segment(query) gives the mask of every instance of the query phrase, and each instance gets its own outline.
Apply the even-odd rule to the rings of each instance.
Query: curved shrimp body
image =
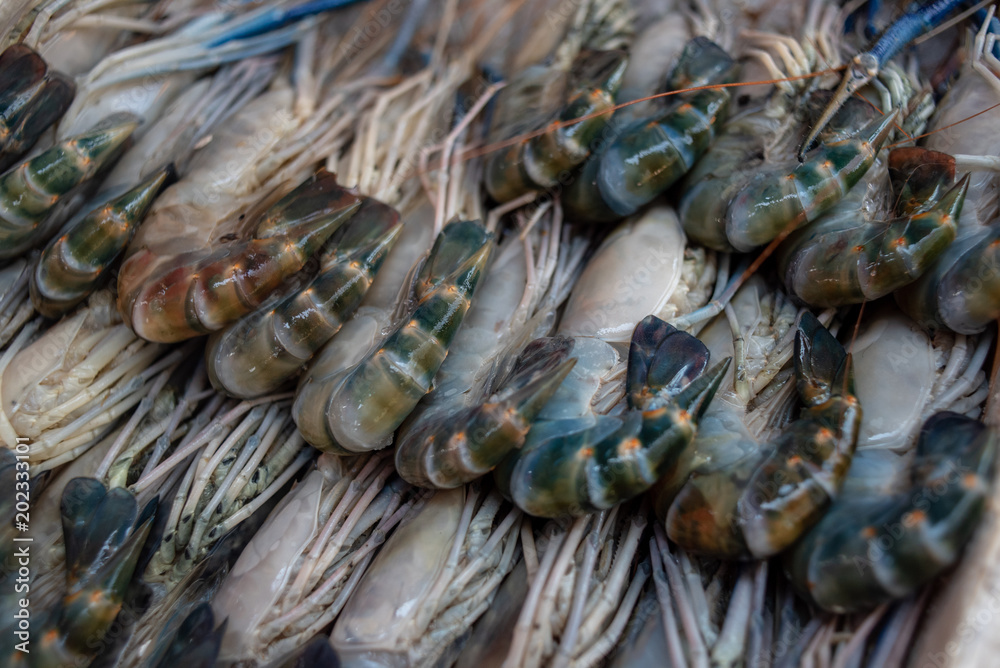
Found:
[[[846,210],[847,218],[831,215],[788,240],[780,251],[781,273],[788,289],[806,303],[818,307],[834,307],[877,299],[911,283],[924,273],[954,240],[958,220],[969,182],[968,175],[929,209],[881,223],[858,220],[858,209]],[[844,202],[856,204],[848,198]]]
[[[560,233],[561,221],[554,217],[535,224],[524,236],[511,234],[501,243],[446,359],[434,379],[434,389],[417,406],[400,429],[395,442],[396,469],[406,482],[420,486],[444,489],[456,487],[486,474],[511,451],[522,446],[527,432],[543,407],[553,397],[574,362],[567,359],[572,341],[560,338],[561,345],[550,346],[527,342],[551,330],[556,311],[575,281],[585,248],[581,240]]]
[[[786,556],[784,568],[801,595],[821,608],[841,613],[864,609],[909,594],[955,563],[963,546],[970,540],[985,508],[997,457],[997,433],[978,421],[955,413],[943,412],[932,417],[923,425],[906,488],[888,496],[880,494],[856,495],[838,500],[824,517]]]
[[[137,126],[137,121],[132,118],[118,117],[100,125],[88,132],[63,141],[37,156],[18,165],[0,176],[0,260],[14,257],[46,239],[58,217],[52,215],[62,198],[99,172],[117,158],[123,145]]]
[[[0,53],[0,171],[6,170],[32,146],[41,133],[61,118],[69,106],[75,93],[75,85],[69,78],[58,72],[50,72],[44,60],[30,48],[16,43]]]
[[[698,161],[687,175],[681,189],[678,213],[686,234],[695,242],[716,250],[730,252],[734,249],[726,237],[725,222],[728,204],[759,168],[761,159],[753,160],[754,154],[765,156],[765,140],[780,133],[780,119],[763,112],[743,115],[726,124],[706,154]]]
[[[666,522],[667,534],[673,541],[691,552],[729,559],[767,558],[789,547],[803,532],[818,521],[840,489],[851,463],[861,419],[860,404],[854,395],[850,360],[842,347],[815,317],[807,312],[801,318],[796,338],[794,358],[799,397],[806,406],[801,416],[772,443],[734,461],[714,466],[710,463],[695,468],[672,500],[664,494],[657,501],[657,512]]]
[[[684,451],[694,435],[696,422],[713,396],[728,367],[729,359],[709,370],[709,351],[701,342],[652,315],[636,325],[629,350],[626,386],[629,410],[620,416],[575,416],[538,422],[532,429],[523,448],[511,454],[494,472],[498,486],[523,510],[532,515],[546,517],[583,514],[610,507],[647,491]],[[556,405],[548,417],[552,418],[565,407]]]
[[[490,195],[499,202],[505,202],[529,192],[553,187],[559,183],[560,176],[574,169],[590,155],[592,145],[608,124],[615,104],[615,96],[621,84],[628,61],[619,54],[613,54],[609,72],[594,85],[578,92],[567,104],[554,123],[553,129],[514,145],[505,151],[492,154],[485,166],[485,185]]]
[[[791,171],[766,171],[758,174],[734,196],[727,209],[725,219],[725,236],[732,249],[746,252],[812,222],[839,202],[861,179],[872,165],[879,150],[892,129],[898,112],[893,112],[873,121],[851,138],[822,145],[803,163]]]
[[[895,293],[897,303],[913,319],[930,328],[946,327],[962,335],[981,332],[1000,316],[1000,231],[998,224],[998,178],[994,161],[1000,146],[994,131],[1000,111],[994,108],[1000,100],[1000,77],[985,61],[989,20],[977,37],[975,50],[963,66],[960,76],[938,107],[938,113],[930,126],[933,133],[927,140],[928,148],[955,154],[957,162],[967,160],[975,166],[977,161],[994,162],[993,168],[973,172],[958,226],[957,238],[929,271],[911,285]],[[958,122],[962,122],[956,129],[941,133]]]
[[[689,170],[708,149],[728,113],[730,97],[726,89],[709,89],[695,92],[657,116],[638,120],[624,129],[621,135],[602,153],[588,161],[566,191],[565,203],[572,218],[597,222],[616,220],[633,213],[662,193]],[[716,45],[704,38],[696,38],[686,46],[668,84],[673,90],[732,82],[738,68],[732,58]]]
[[[119,293],[118,306],[124,320],[140,337],[150,341],[173,342],[216,331],[256,308],[286,279],[300,270],[336,229],[357,210],[361,202],[360,197],[337,185],[333,175],[321,170],[269,208],[256,222],[251,239],[234,242],[218,251],[181,253],[163,261],[146,248],[134,253],[124,262],[118,279]]]
[[[87,297],[95,288],[111,264],[121,255],[136,229],[171,175],[171,170],[167,168],[159,171],[131,190],[93,210],[64,234],[52,240],[46,247],[30,276],[29,290],[32,301],[37,311],[49,318],[58,318]]]
[[[211,337],[206,350],[207,369],[213,386],[231,395],[243,398],[261,396],[278,389],[292,378],[335,333],[358,307],[402,229],[398,213],[393,208],[366,197],[357,212],[346,224],[335,232],[328,242],[331,249],[322,256],[320,272],[307,286],[253,312]]]
[[[435,419],[425,420],[401,434],[395,454],[396,470],[403,479],[414,485],[441,489],[454,488],[483,476],[494,468],[511,452],[522,446],[536,418],[555,393],[575,363],[575,359],[567,359],[573,345],[573,339],[559,337],[533,341],[520,355],[510,378],[504,385],[504,389],[487,401],[447,415],[447,420]]]
[[[140,508],[132,494],[121,487],[107,490],[102,483],[92,478],[74,478],[64,489],[61,506],[66,552],[68,590],[60,605],[48,618],[40,641],[31,648],[30,665],[49,668],[70,665],[86,665],[103,643],[103,639],[117,616],[152,524],[157,506],[156,498]]]
[[[293,413],[297,425],[307,442],[321,450],[339,454],[347,454],[381,448],[391,441],[392,434],[427,392],[448,351],[448,347],[460,327],[493,248],[493,234],[477,221],[461,221],[448,224],[436,240],[427,263],[416,280],[419,303],[410,318],[396,329],[355,366],[321,378],[307,377],[297,392]]]

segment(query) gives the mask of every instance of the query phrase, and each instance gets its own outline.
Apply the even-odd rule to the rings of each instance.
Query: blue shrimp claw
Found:
[[[279,28],[303,18],[348,6],[356,3],[361,0],[311,0],[294,7],[286,9],[280,8],[268,8],[252,15],[229,31],[209,42],[207,46],[211,48],[233,41],[258,36],[266,32]]]

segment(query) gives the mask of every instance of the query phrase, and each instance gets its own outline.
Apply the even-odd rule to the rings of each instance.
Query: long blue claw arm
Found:
[[[968,0],[935,0],[926,5],[897,19],[868,51],[859,54],[852,59],[837,91],[799,150],[800,159],[814,144],[818,136],[847,99],[876,76],[884,65],[907,45],[922,34],[938,25],[954,11]]]
[[[229,31],[210,42],[208,47],[215,47],[231,41],[253,37],[286,25],[302,18],[345,7],[363,0],[313,0],[287,9],[279,8],[272,8],[252,15]]]
[[[911,13],[906,14],[893,23],[882,35],[869,52],[876,60],[879,68],[916,38],[940,24],[954,11],[964,4],[967,0],[936,0]]]

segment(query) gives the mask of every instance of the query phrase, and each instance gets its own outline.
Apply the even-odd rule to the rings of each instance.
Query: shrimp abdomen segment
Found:
[[[625,131],[624,136],[614,143],[602,157],[598,179],[598,186],[607,206],[620,216],[629,215],[654,199],[688,171],[708,148],[714,138],[716,128],[728,111],[729,95],[726,90],[700,92],[659,119],[643,121]]]
[[[0,259],[13,257],[41,242],[52,232],[49,217],[62,198],[116,159],[123,145],[138,125],[138,121],[131,117],[115,117],[86,133],[68,139],[0,175]]]
[[[523,511],[536,516],[551,517],[582,514],[604,509],[643,493],[682,455],[694,435],[695,423],[717,389],[729,365],[729,359],[706,371],[710,357],[706,348],[693,337],[675,329],[651,315],[637,325],[630,348],[627,392],[633,409],[620,416],[586,416],[549,421],[532,429],[523,448],[504,461],[496,470],[497,483]]]
[[[658,115],[637,121],[624,129],[620,136],[602,153],[595,155],[588,161],[566,191],[565,204],[574,218],[594,222],[614,220],[631,214],[657,197],[688,171],[707,150],[728,113],[729,93],[725,88],[696,91]],[[735,62],[720,48],[706,39],[698,38],[687,45],[668,84],[676,90],[731,81],[737,70]]]
[[[158,503],[156,498],[140,508],[132,494],[123,488],[106,489],[102,483],[92,478],[74,478],[64,490],[60,506],[66,550],[67,593],[45,623],[36,648],[32,648],[33,666],[88,665],[101,646],[122,606],[125,595],[152,524]]]
[[[1000,316],[1000,270],[1000,228],[995,224],[988,228],[988,233],[960,259],[941,280],[937,288],[937,304],[943,322],[954,331],[967,334],[980,332]]]
[[[302,269],[308,259],[345,220],[355,213],[361,201],[358,196],[336,185],[333,175],[324,171],[305,182],[271,207],[257,224],[253,239],[229,242],[229,247],[209,253],[183,253],[156,265],[158,258],[146,248],[126,259],[119,277],[119,308],[124,319],[138,335],[150,341],[173,342],[218,330],[254,309],[287,278]]]
[[[727,212],[726,228],[727,238],[735,249],[745,252],[767,243],[782,234],[786,234],[814,220],[837,203],[864,175],[874,162],[876,155],[892,128],[898,113],[894,112],[873,121],[853,138],[821,146],[812,157],[789,173],[765,172],[757,175],[736,195]]]
[[[58,120],[68,108],[75,94],[75,85],[71,79],[59,72],[49,71],[46,63],[37,53],[22,44],[13,44],[0,54],[0,172],[4,171],[28,150],[42,132]]]
[[[865,496],[839,500],[825,517],[803,538],[785,560],[786,573],[803,596],[825,610],[851,613],[908,594],[953,564],[963,546],[971,539],[985,507],[997,457],[997,437],[995,431],[968,417],[946,412],[930,417],[921,431],[908,489],[893,496]]]
[[[772,443],[732,463],[719,466],[708,464],[695,469],[670,504],[665,517],[668,536],[687,550],[720,558],[737,559],[765,558],[784,550],[820,518],[840,489],[851,463],[860,425],[861,409],[854,393],[850,359],[843,348],[815,317],[807,312],[802,315],[796,339],[794,357],[799,397],[806,407],[800,418]]]
[[[584,161],[590,154],[594,141],[609,122],[615,103],[614,98],[621,84],[627,61],[620,53],[611,52],[608,72],[591,86],[580,91],[569,101],[550,130],[494,154],[486,162],[484,179],[487,190],[496,201],[505,202],[528,192],[555,186],[564,175]]]
[[[276,301],[268,303],[211,338],[206,351],[208,375],[214,386],[234,396],[250,398],[274,391],[294,376],[302,367],[339,329],[360,304],[402,228],[396,210],[367,198],[354,217],[329,240],[334,249],[325,255],[320,272],[308,285]]]
[[[520,355],[511,378],[497,394],[486,402],[463,409],[456,414],[446,413],[437,418],[427,419],[417,427],[401,434],[396,451],[396,468],[402,478],[414,485],[435,488],[453,488],[482,476],[494,468],[513,450],[522,446],[534,421],[552,397],[577,360],[567,358],[574,341],[566,336],[534,340]]]
[[[820,307],[831,307],[857,303],[882,297],[910,283],[923,274],[955,239],[958,218],[969,181],[967,177],[952,189],[931,209],[881,225],[864,223],[846,230],[822,231],[822,222],[819,234],[806,230],[802,239],[796,240],[784,274],[787,287],[809,305]]]
[[[166,168],[156,173],[134,188],[94,210],[63,235],[52,240],[44,250],[31,276],[30,293],[35,308],[46,317],[53,318],[59,317],[81,301],[95,288],[106,270],[121,254],[167,180],[171,177],[172,169]]]
[[[422,284],[425,290],[412,316],[344,376],[308,380],[299,390],[294,409],[296,422],[307,441],[318,448],[336,453],[365,451],[387,446],[393,433],[427,392],[470,305],[476,287],[492,252],[493,236],[477,220],[448,224],[436,242],[425,268],[418,279],[418,295]],[[319,410],[325,415],[321,427],[312,412]],[[451,271],[442,277],[433,272],[439,268]],[[458,251],[464,245],[464,259]]]

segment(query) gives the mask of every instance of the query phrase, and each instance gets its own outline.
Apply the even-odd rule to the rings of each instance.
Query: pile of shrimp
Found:
[[[1000,231],[1000,6],[951,0],[920,3],[690,0],[234,0],[13,0],[0,4],[0,484],[0,664],[31,667],[292,666],[988,666],[1000,529],[995,479],[1000,439]]]

